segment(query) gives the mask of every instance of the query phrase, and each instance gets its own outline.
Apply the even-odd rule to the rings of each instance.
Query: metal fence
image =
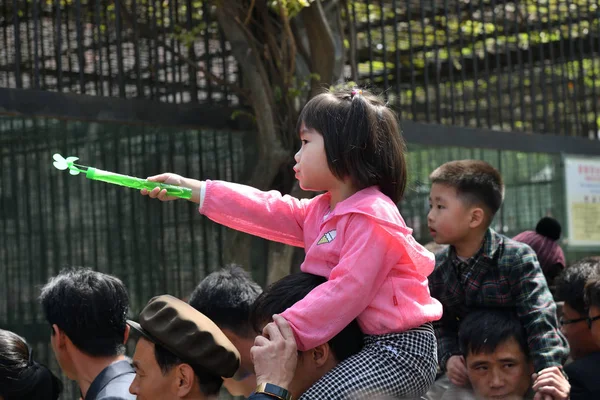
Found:
[[[244,132],[223,131],[69,121],[64,120],[0,116],[0,205],[2,212],[0,223],[0,327],[22,333],[35,347],[38,358],[58,370],[48,346],[49,330],[38,303],[39,287],[62,268],[69,266],[87,266],[117,276],[124,281],[130,293],[131,317],[135,317],[150,298],[156,294],[169,293],[183,298],[188,295],[204,276],[223,265],[224,229],[200,216],[194,206],[187,202],[163,203],[144,198],[136,191],[92,181],[57,170],[52,165],[52,154],[76,155],[87,165],[141,177],[165,171],[173,171],[191,177],[233,180],[239,180],[248,161],[248,143]],[[73,386],[69,385],[64,398],[78,398]],[[255,277],[264,284],[264,272],[257,271]]]
[[[386,89],[385,93],[404,118],[417,121],[515,131],[598,137],[600,79],[600,8],[596,0],[531,0],[509,1],[502,0],[388,1],[350,1],[350,42],[355,44],[358,80]]]
[[[71,265],[89,266],[120,277],[128,288],[131,298],[131,316],[136,316],[148,299],[157,294],[168,293],[185,298],[205,275],[221,266],[225,237],[225,229],[201,217],[193,205],[183,201],[163,203],[140,196],[136,191],[72,176],[52,167],[51,154],[78,155],[85,164],[136,176],[144,176],[168,170],[199,178],[238,180],[252,159],[248,158],[248,132],[82,122],[65,120],[0,116],[0,206],[3,211],[0,226],[0,326],[24,334],[35,348],[39,359],[59,371],[48,345],[49,330],[37,301],[40,286],[63,267]],[[506,182],[506,200],[494,223],[496,230],[509,235],[532,228],[541,216],[552,215],[564,223],[564,187],[560,154],[542,154],[472,148],[444,147],[410,144],[409,149],[409,189],[400,207],[407,224],[413,228],[415,237],[423,243],[430,241],[426,219],[428,208],[428,174],[443,162],[465,158],[484,159],[500,169]],[[252,272],[256,280],[264,285],[266,276],[264,268],[255,268]],[[69,384],[64,398],[76,399],[78,395],[75,385]]]
[[[168,170],[194,177],[240,180],[252,159],[251,131],[211,128],[211,123],[192,128],[72,120],[73,112],[67,111],[59,118],[0,115],[0,325],[24,334],[33,344],[40,359],[57,368],[47,344],[49,332],[36,302],[40,285],[65,265],[86,265],[121,277],[131,293],[133,317],[151,296],[166,292],[185,298],[205,274],[221,266],[226,231],[200,217],[192,205],[184,202],[165,204],[143,198],[133,191],[58,172],[51,165],[51,154],[78,155],[85,164],[140,177]],[[381,91],[404,120],[455,126],[566,135],[597,139],[599,118],[596,86],[600,85],[600,12],[595,1],[563,0],[465,0],[425,1],[364,0],[340,2],[347,53],[346,78]],[[3,0],[0,5],[0,88],[34,89],[130,99],[148,99],[161,102],[209,104],[232,108],[244,106],[229,85],[240,84],[240,73],[207,2],[187,0]],[[409,144],[410,175],[409,190],[400,209],[420,242],[429,241],[426,223],[429,172],[447,160],[479,157],[500,168],[507,185],[505,203],[493,226],[509,236],[533,227],[541,216],[552,215],[565,223],[561,155],[491,149],[482,137],[464,147],[439,147],[435,139]],[[259,283],[265,283],[265,268],[252,271]],[[71,385],[63,398],[79,398],[76,389]],[[195,40],[182,34],[184,28],[197,34]],[[264,249],[257,249],[256,265],[260,265]]]
[[[381,90],[404,119],[464,126],[483,127],[497,130],[560,134],[597,138],[600,120],[598,99],[600,80],[600,8],[595,0],[441,0],[348,0],[340,3],[347,63],[345,78]],[[131,98],[147,98],[176,103],[195,102],[237,105],[240,100],[230,86],[243,84],[229,46],[212,14],[214,5],[207,1],[177,0],[68,0],[64,1],[24,0],[4,0],[0,12],[0,87],[28,88]],[[331,2],[324,2],[326,8],[336,6]]]
[[[2,31],[0,51],[0,87],[27,88],[105,96],[131,98],[148,98],[168,102],[204,102],[224,104],[237,104],[237,98],[229,93],[227,82],[237,82],[237,67],[220,30],[211,14],[212,7],[207,1],[177,0],[67,0],[63,1],[29,0],[4,0],[0,12],[0,24]],[[199,39],[190,41],[182,39],[180,34],[184,28],[195,33]]]

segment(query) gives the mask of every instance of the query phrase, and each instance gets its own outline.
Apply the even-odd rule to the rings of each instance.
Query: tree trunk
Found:
[[[229,9],[224,6],[218,6],[216,10],[216,15],[224,34],[232,49],[232,53],[241,67],[244,81],[248,90],[256,122],[256,141],[258,153],[257,162],[253,164],[249,179],[244,183],[262,190],[266,190],[270,188],[282,164],[288,160],[289,156],[281,144],[281,136],[275,122],[275,107],[273,103],[274,96],[258,51],[244,30],[245,28],[241,22],[243,17],[235,14],[236,9]],[[227,241],[229,245],[225,252],[226,263],[235,262],[250,268],[251,258],[251,236],[237,231],[230,230]]]
[[[308,7],[304,8],[301,12],[302,20],[309,44],[311,73],[319,75],[319,80],[312,79],[311,91],[310,96],[311,98],[323,90],[323,85],[329,86],[332,82],[334,77],[335,59],[335,48],[332,33],[324,12],[320,1],[315,1]]]

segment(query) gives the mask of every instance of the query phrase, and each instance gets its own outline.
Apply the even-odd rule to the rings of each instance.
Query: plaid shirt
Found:
[[[445,371],[447,360],[453,355],[461,354],[458,343],[458,330],[461,319],[465,317],[470,310],[485,308],[513,308],[525,329],[530,352],[536,372],[545,368],[564,364],[569,354],[568,344],[558,328],[555,303],[533,250],[528,245],[514,241],[488,228],[482,247],[474,257],[461,261],[456,255],[452,246],[436,255],[436,269],[429,277],[431,295],[442,303],[444,310],[442,319],[434,323],[438,345],[439,366]]]

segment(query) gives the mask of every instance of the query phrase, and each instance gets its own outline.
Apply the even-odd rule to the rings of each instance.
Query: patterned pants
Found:
[[[364,340],[364,348],[358,353],[343,361],[325,375],[304,393],[298,400],[320,400],[413,399],[425,394],[435,380],[437,368],[437,347],[435,335],[431,324],[427,323],[418,328],[400,333],[366,336]]]

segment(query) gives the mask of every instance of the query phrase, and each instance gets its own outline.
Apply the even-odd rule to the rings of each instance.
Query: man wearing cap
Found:
[[[240,357],[238,351],[215,324],[205,316],[186,303],[169,295],[152,298],[140,314],[139,323],[127,321],[130,326],[141,335],[136,346],[133,362],[136,376],[131,385],[130,392],[137,396],[137,400],[154,399],[169,400],[173,399],[202,400],[216,399],[225,378],[232,377],[240,366]],[[269,325],[270,338],[264,338],[253,353],[257,375],[257,382],[271,385],[276,388],[288,386],[295,369],[296,357],[295,343],[290,327],[283,325],[283,330],[279,320],[278,325]],[[249,397],[253,400],[272,399],[271,395],[258,393]],[[270,361],[277,360],[276,364]]]
[[[217,397],[223,382],[223,377],[232,377],[239,367],[240,359],[238,351],[212,321],[184,302],[168,295],[152,298],[140,314],[139,323],[127,321],[130,326],[141,335],[133,357],[133,366],[137,374],[130,387],[130,393],[137,395],[137,400],[154,399],[211,399]]]

